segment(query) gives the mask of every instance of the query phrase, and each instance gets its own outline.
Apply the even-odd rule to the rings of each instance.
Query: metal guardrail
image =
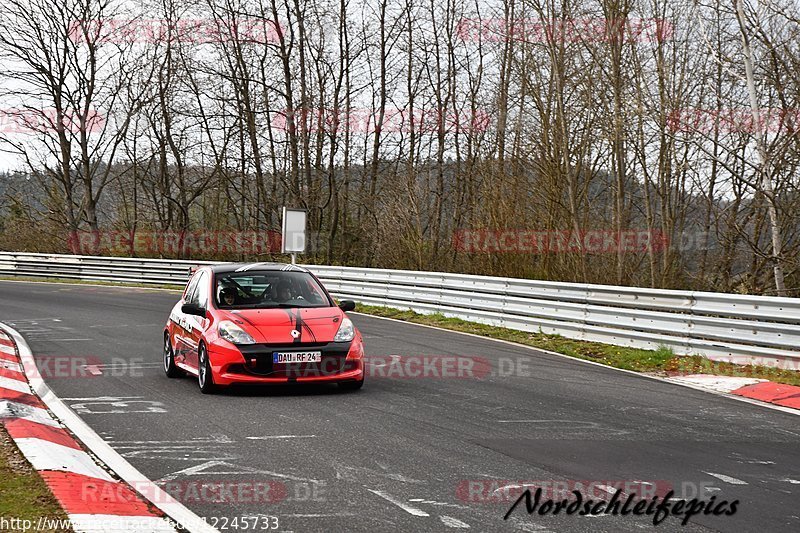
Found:
[[[667,346],[679,354],[700,354],[716,360],[800,368],[800,299],[553,282],[444,273],[313,265],[305,265],[319,277],[334,296],[367,304],[407,309],[422,313],[438,313],[471,321],[526,331],[557,334],[574,339],[649,349]],[[0,275],[153,284],[185,284],[189,267],[213,262],[0,252]]]

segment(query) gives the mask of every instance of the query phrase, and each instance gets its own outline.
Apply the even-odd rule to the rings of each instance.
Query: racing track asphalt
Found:
[[[281,531],[548,531],[636,531],[653,528],[651,516],[528,516],[521,506],[506,523],[501,519],[511,503],[474,502],[457,491],[469,480],[541,481],[649,481],[674,487],[682,496],[741,500],[735,516],[694,516],[685,531],[797,531],[800,527],[800,417],[687,388],[510,345],[356,314],[352,318],[364,335],[368,355],[435,355],[476,356],[518,365],[515,375],[477,378],[370,377],[361,392],[340,392],[335,386],[239,389],[215,395],[201,395],[193,378],[167,380],[161,368],[162,327],[177,293],[142,289],[0,281],[0,319],[22,333],[48,373],[47,358],[68,356],[91,365],[75,376],[46,378],[51,388],[124,457],[152,480],[173,481],[172,489],[196,514],[212,518],[221,531],[233,531],[233,517],[278,516]],[[215,494],[196,490],[202,483],[243,483],[234,503],[214,503]],[[273,481],[271,494],[284,494],[280,502],[257,501],[246,489]],[[671,532],[680,529],[678,519],[670,518],[656,529]]]

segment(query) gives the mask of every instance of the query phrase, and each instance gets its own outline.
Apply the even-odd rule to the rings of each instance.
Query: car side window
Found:
[[[209,285],[208,274],[204,271],[201,275],[197,285],[197,288],[193,297],[193,303],[197,304],[201,307],[206,309],[208,308],[209,290]]]
[[[184,302],[189,303],[193,301],[194,294],[195,294],[199,278],[200,278],[202,273],[200,274],[196,274],[190,281],[185,291],[184,296]]]
[[[207,301],[207,287],[204,286],[207,282],[207,276],[205,272],[201,272],[191,292],[188,297],[187,302],[197,305],[203,306]],[[205,300],[200,299],[205,295]]]

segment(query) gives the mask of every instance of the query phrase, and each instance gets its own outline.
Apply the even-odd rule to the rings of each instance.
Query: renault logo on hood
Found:
[[[293,338],[296,339],[300,336],[300,332],[298,330],[294,329],[290,331],[290,333]]]

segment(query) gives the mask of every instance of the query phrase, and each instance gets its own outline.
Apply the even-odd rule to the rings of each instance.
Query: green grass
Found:
[[[692,374],[707,374],[768,379],[775,382],[800,386],[800,372],[753,365],[745,366],[712,361],[702,356],[678,356],[669,348],[661,347],[656,350],[648,350],[624,347],[600,343],[572,340],[559,335],[526,332],[471,322],[438,314],[424,314],[384,307],[358,304],[356,311],[361,313],[443,328],[517,343],[603,364],[617,368],[666,376]]]
[[[33,524],[32,531],[40,517],[47,517],[54,520],[67,520],[66,515],[40,476],[29,464],[19,451],[4,429],[0,425],[0,516],[8,520],[15,518],[23,520],[31,520]],[[63,529],[42,529],[38,531],[53,531],[64,532],[73,530]],[[12,529],[3,529],[4,532]]]

